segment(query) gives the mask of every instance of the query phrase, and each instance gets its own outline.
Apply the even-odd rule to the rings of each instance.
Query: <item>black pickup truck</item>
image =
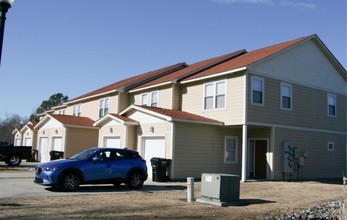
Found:
[[[22,159],[24,159],[28,160],[32,158],[32,147],[30,146],[13,146],[13,144],[9,144],[5,142],[1,142],[0,145],[0,161],[4,161],[7,165],[12,166],[17,166],[21,164]]]

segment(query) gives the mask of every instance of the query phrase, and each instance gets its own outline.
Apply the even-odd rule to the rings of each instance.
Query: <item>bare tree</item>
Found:
[[[22,117],[17,114],[6,114],[6,115],[5,119],[0,119],[0,141],[9,142],[9,143],[13,143],[13,136],[12,132],[17,128],[19,128],[19,129],[28,122],[28,119]]]

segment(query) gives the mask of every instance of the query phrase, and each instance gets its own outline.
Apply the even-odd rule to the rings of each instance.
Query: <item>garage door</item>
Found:
[[[119,148],[121,147],[120,142],[120,137],[105,137],[104,140],[104,147],[113,148]]]
[[[57,151],[64,151],[63,148],[62,142],[62,138],[60,137],[54,137],[53,140],[53,145],[52,150]]]
[[[32,139],[30,138],[25,138],[25,141],[24,146],[32,146]]]
[[[40,138],[40,143],[39,147],[40,151],[40,161],[41,163],[46,162],[50,161],[49,160],[48,153],[48,138]]]
[[[144,138],[144,148],[143,146],[144,155],[148,169],[148,174],[150,178],[148,179],[152,179],[152,170],[150,158],[156,157],[165,158],[165,138],[163,137],[157,137],[155,138]]]

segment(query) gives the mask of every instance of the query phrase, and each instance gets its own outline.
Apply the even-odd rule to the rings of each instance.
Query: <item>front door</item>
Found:
[[[249,176],[250,178],[261,179],[266,179],[267,177],[267,156],[266,158],[267,150],[267,140],[252,140],[250,141],[249,160]]]

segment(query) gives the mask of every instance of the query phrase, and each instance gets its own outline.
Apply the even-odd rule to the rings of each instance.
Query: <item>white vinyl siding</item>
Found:
[[[281,109],[286,110],[291,110],[292,108],[292,85],[285,83],[281,83]]]
[[[264,105],[264,79],[259,77],[254,77],[254,75],[251,79],[251,90],[252,88],[251,95],[251,103],[253,104],[260,105]]]
[[[109,109],[109,98],[104,98],[106,99],[101,99],[99,102],[99,116],[100,118],[107,114]]]
[[[237,137],[226,136],[224,139],[224,163],[227,164],[237,164],[237,151]]]
[[[210,83],[204,85],[204,109],[206,110],[221,109],[225,108],[226,104],[226,82],[224,79],[223,81],[219,81]]]
[[[328,112],[328,116],[331,117],[336,117],[336,95],[332,94],[328,94],[328,99],[327,97],[328,101],[327,99],[328,104],[327,108]]]

